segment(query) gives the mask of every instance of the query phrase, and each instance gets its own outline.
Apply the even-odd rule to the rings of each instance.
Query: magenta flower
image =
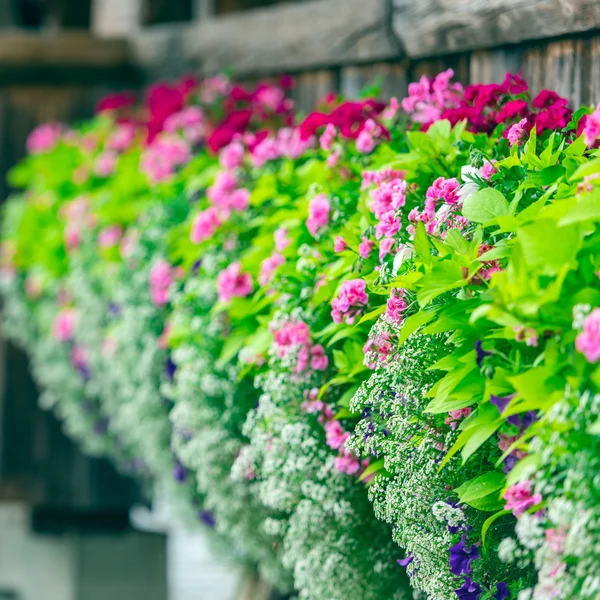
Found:
[[[64,342],[70,341],[74,336],[76,317],[76,311],[71,308],[63,308],[57,315],[53,324],[53,333],[54,337],[57,341]]]
[[[358,251],[360,256],[364,259],[368,259],[369,256],[374,248],[375,242],[364,236],[360,239],[362,240],[358,247]]]
[[[219,159],[221,166],[225,169],[234,169],[241,166],[244,155],[244,146],[238,141],[233,141],[222,149],[219,155]]]
[[[265,259],[261,263],[258,279],[259,284],[263,287],[267,286],[271,280],[277,268],[281,265],[285,263],[285,258],[281,254],[274,252],[271,256]]]
[[[343,473],[350,475],[356,474],[360,469],[360,462],[356,456],[352,453],[348,451],[344,450],[335,460],[334,465],[337,470]]]
[[[587,146],[591,147],[595,145],[596,141],[600,136],[600,103],[591,114],[585,116],[585,122],[583,130],[584,140]]]
[[[505,510],[512,510],[514,516],[518,517],[525,513],[529,508],[538,504],[542,501],[542,496],[538,493],[532,495],[532,483],[529,481],[524,481],[511,485],[506,491],[503,496],[506,501]]]
[[[308,218],[306,222],[307,228],[313,237],[316,237],[319,232],[328,225],[331,207],[330,202],[326,195],[321,193],[310,201],[308,209]]]
[[[333,420],[326,423],[324,427],[326,435],[326,442],[329,447],[336,450],[342,448],[347,440],[350,436],[350,432],[344,432],[339,421]]]
[[[343,251],[348,247],[347,244],[342,236],[337,236],[334,242],[334,252],[339,253]]]
[[[241,273],[241,264],[238,262],[232,264],[224,270],[219,273],[217,277],[217,289],[219,300],[226,302],[230,301],[234,297],[245,297],[252,293],[253,287],[251,274],[245,273]]]
[[[523,118],[517,123],[513,125],[508,129],[507,134],[507,138],[511,147],[515,145],[519,146],[520,145],[525,136],[526,132],[527,119]]]
[[[425,207],[428,212],[433,212],[440,201],[443,201],[448,204],[457,204],[460,199],[460,184],[456,178],[446,179],[442,177],[438,177],[428,189],[426,193],[426,200]]]
[[[310,350],[311,360],[310,365],[313,370],[318,371],[324,371],[327,369],[329,361],[328,357],[323,346],[319,344],[312,346]]]
[[[600,358],[600,308],[595,308],[586,318],[583,325],[583,330],[578,335],[575,342],[575,346],[578,352],[582,353],[590,363],[596,363]]]
[[[59,140],[63,130],[63,126],[59,123],[55,122],[51,122],[39,126],[32,131],[29,136],[26,143],[28,152],[31,154],[36,154],[50,151],[55,147]]]
[[[403,312],[408,306],[405,299],[403,290],[397,289],[392,290],[389,298],[387,302],[386,314],[390,320],[397,324],[401,324],[404,318],[403,316]]]
[[[331,315],[335,323],[343,323],[345,319],[347,324],[353,324],[358,316],[363,312],[368,302],[368,296],[366,292],[366,282],[360,279],[356,279],[343,282],[337,297],[332,302],[332,308]]]
[[[98,244],[100,248],[108,249],[113,247],[120,243],[123,234],[123,230],[121,226],[117,225],[112,225],[102,229],[98,235]]]
[[[197,244],[213,236],[222,223],[218,214],[218,210],[214,207],[209,207],[209,208],[197,214],[193,222],[190,236],[190,240],[194,243]]]
[[[376,226],[376,238],[381,239],[382,237],[391,238],[401,229],[401,220],[396,215],[394,211],[389,211],[382,216],[380,222]]]
[[[174,280],[172,268],[168,262],[164,260],[160,260],[152,266],[149,276],[149,280],[152,302],[157,306],[161,306],[168,303],[168,291]]]

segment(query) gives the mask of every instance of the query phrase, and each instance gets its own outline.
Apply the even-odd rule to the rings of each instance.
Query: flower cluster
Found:
[[[565,99],[547,89],[532,98],[522,76],[508,74],[501,83],[460,86],[448,71],[412,84],[405,99],[347,101],[330,95],[298,124],[288,94],[290,79],[246,89],[222,76],[155,84],[140,102],[128,92],[107,97],[98,104],[99,115],[78,130],[54,123],[37,127],[28,141],[29,156],[14,170],[13,181],[26,190],[5,204],[0,275],[6,333],[29,351],[43,406],[53,409],[88,452],[111,457],[117,466],[168,498],[242,562],[256,565],[264,579],[303,600],[404,600],[409,597],[442,600],[594,600],[600,596],[598,470],[599,455],[600,265],[599,171],[594,157],[600,136],[598,107],[572,112]]]

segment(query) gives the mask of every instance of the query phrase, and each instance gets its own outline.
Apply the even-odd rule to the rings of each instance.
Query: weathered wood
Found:
[[[290,72],[326,66],[337,66],[385,60],[398,56],[398,49],[387,30],[386,0],[314,0],[297,4],[289,4],[206,19],[188,27],[165,28],[143,31],[133,39],[137,57],[144,64],[154,68],[165,60],[165,56],[174,50],[192,67],[200,68],[206,73],[214,73],[232,67],[236,73],[242,75]]]
[[[407,84],[406,69],[404,65],[392,63],[383,63],[359,67],[346,67],[341,70],[340,93],[346,97],[351,98],[356,98],[360,91],[366,86],[378,82],[381,84],[381,94],[382,98],[401,97],[405,96],[407,92]]]
[[[520,42],[594,30],[600,27],[600,3],[596,0],[393,0],[393,29],[408,56],[414,58],[443,55],[454,52],[495,47]]]
[[[293,92],[292,97],[295,103],[297,109],[303,112],[308,112],[314,109],[316,103],[322,99],[327,94],[331,92],[337,92],[338,90],[336,73],[331,70],[324,70],[315,72],[302,74],[296,78],[296,86]]]

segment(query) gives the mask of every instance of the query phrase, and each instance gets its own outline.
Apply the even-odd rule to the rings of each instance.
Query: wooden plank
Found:
[[[296,109],[302,112],[309,112],[313,110],[315,106],[326,94],[338,91],[336,77],[336,73],[330,69],[301,74],[296,79],[296,86],[292,94],[292,98],[295,103]]]
[[[206,19],[190,26],[173,28],[163,27],[142,31],[132,38],[136,54],[141,63],[155,68],[175,45],[190,67],[200,68],[207,73],[215,73],[230,67],[239,75],[264,74],[287,72],[387,60],[398,56],[399,52],[394,40],[389,34],[385,0],[313,0],[296,4],[288,4]]]
[[[541,39],[593,30],[600,27],[600,3],[596,0],[451,0],[393,0],[393,29],[408,56],[414,58],[443,55],[450,53],[501,46],[530,40]]]
[[[407,91],[406,67],[402,64],[396,63],[382,63],[360,67],[346,67],[341,70],[340,93],[348,98],[355,99],[364,87],[376,83],[380,83],[381,87],[381,98],[388,99],[392,97],[402,97],[406,95]]]

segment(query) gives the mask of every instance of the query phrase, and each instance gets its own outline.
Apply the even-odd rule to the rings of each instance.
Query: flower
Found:
[[[374,248],[375,242],[364,236],[360,239],[362,240],[358,247],[358,251],[360,256],[364,259],[368,259],[369,256]]]
[[[596,141],[600,136],[600,104],[598,104],[592,113],[585,116],[585,120],[582,134],[583,133],[585,143],[589,148],[595,145]]]
[[[538,504],[542,501],[542,496],[538,493],[532,495],[532,485],[530,481],[523,481],[512,485],[506,491],[503,496],[506,501],[505,510],[512,510],[514,516],[518,517],[525,513],[529,508]]]
[[[350,432],[344,432],[338,420],[331,420],[326,423],[324,427],[326,435],[326,442],[329,447],[336,450],[344,446],[345,442],[350,436]]]
[[[291,244],[291,240],[288,236],[288,230],[282,227],[277,229],[274,233],[275,247],[276,252],[282,252]]]
[[[507,138],[509,142],[510,146],[520,145],[526,133],[525,128],[527,124],[527,119],[523,118],[517,123],[513,125],[508,129],[507,134]]]
[[[379,250],[379,260],[382,261],[391,251],[396,241],[392,238],[385,238],[381,240]]]
[[[70,341],[74,336],[76,316],[76,311],[71,308],[64,308],[56,315],[53,325],[53,333],[54,337],[57,341],[64,342]]]
[[[393,289],[387,301],[386,310],[385,314],[387,315],[390,320],[399,325],[403,320],[403,312],[408,306],[405,300],[403,290],[397,289]]]
[[[460,197],[460,184],[456,178],[446,179],[442,177],[438,177],[428,189],[426,193],[426,198],[425,207],[427,211],[434,211],[438,203],[441,200],[448,204],[458,204]]]
[[[337,132],[335,127],[332,123],[328,123],[323,133],[319,139],[320,148],[326,151],[331,151],[333,147],[334,140]]]
[[[98,237],[98,244],[100,248],[108,249],[113,247],[119,244],[123,234],[123,230],[121,226],[117,225],[112,225],[104,228],[99,232]]]
[[[260,267],[260,272],[258,276],[258,281],[261,286],[264,287],[270,282],[277,267],[285,263],[285,259],[280,253],[275,252],[270,256],[262,261]]]
[[[233,141],[220,151],[219,159],[221,166],[225,169],[233,169],[241,166],[244,154],[244,146],[238,141]]]
[[[150,271],[149,278],[152,302],[157,306],[161,306],[168,303],[168,291],[174,280],[173,273],[170,264],[164,260],[158,260],[153,266]]]
[[[135,126],[131,123],[122,123],[117,126],[115,131],[111,134],[107,141],[107,147],[111,150],[118,152],[123,152],[129,148],[134,142],[136,134]]]
[[[481,169],[481,174],[482,178],[488,181],[490,181],[492,176],[496,173],[497,173],[497,170],[493,164],[494,163],[488,162],[490,161],[485,161],[485,162]]]
[[[348,247],[347,244],[342,236],[337,236],[334,242],[334,252],[339,253],[343,251]]]
[[[479,600],[482,590],[479,584],[473,581],[466,575],[464,579],[464,584],[459,588],[455,590],[458,600]]]
[[[241,266],[239,261],[230,265],[224,270],[219,273],[217,277],[217,289],[219,300],[226,302],[230,301],[234,297],[244,297],[249,295],[253,291],[252,278],[250,274],[241,272]]]
[[[566,531],[563,527],[556,529],[547,529],[545,532],[545,536],[547,544],[550,550],[556,554],[561,554],[564,552],[564,548],[566,537]]]
[[[496,586],[496,591],[494,594],[494,600],[507,600],[510,596],[510,592],[506,583],[502,582],[498,582]]]
[[[575,346],[578,352],[583,353],[589,363],[596,363],[600,358],[600,308],[595,308],[586,318],[583,324],[583,329],[578,335],[575,342]]]
[[[326,195],[321,193],[310,201],[308,209],[308,218],[306,222],[307,228],[313,237],[316,237],[319,232],[329,224],[329,216],[331,208],[330,202]]]
[[[190,236],[190,240],[196,244],[213,236],[222,223],[219,217],[218,210],[214,207],[209,207],[209,208],[197,214],[193,222]]]
[[[450,572],[455,575],[468,574],[472,573],[471,564],[472,561],[480,558],[479,552],[476,546],[471,544],[470,548],[466,548],[466,534],[463,534],[460,541],[449,549],[450,556],[449,560],[450,564]]]
[[[327,369],[329,361],[328,357],[323,346],[319,344],[312,346],[310,350],[311,358],[310,364],[312,369],[316,371],[324,371]]]
[[[337,297],[333,299],[331,315],[335,323],[343,323],[345,319],[347,324],[353,324],[358,316],[362,313],[368,302],[368,296],[366,292],[366,281],[359,279],[349,280],[343,282]]]
[[[466,418],[471,415],[472,409],[469,407],[460,409],[452,410],[448,412],[449,416],[445,419],[444,423],[450,425],[452,430],[455,430],[458,424],[458,421],[462,418]]]
[[[28,152],[31,154],[37,154],[50,151],[55,147],[59,140],[63,130],[63,126],[59,123],[55,122],[50,122],[39,126],[32,131],[27,139],[26,143]]]
[[[360,463],[357,457],[352,453],[348,451],[344,450],[335,460],[334,465],[337,470],[343,473],[350,475],[356,474],[360,469]]]
[[[391,238],[401,229],[401,220],[396,215],[394,211],[390,211],[382,215],[380,222],[376,226],[376,238],[381,239],[382,237]]]

